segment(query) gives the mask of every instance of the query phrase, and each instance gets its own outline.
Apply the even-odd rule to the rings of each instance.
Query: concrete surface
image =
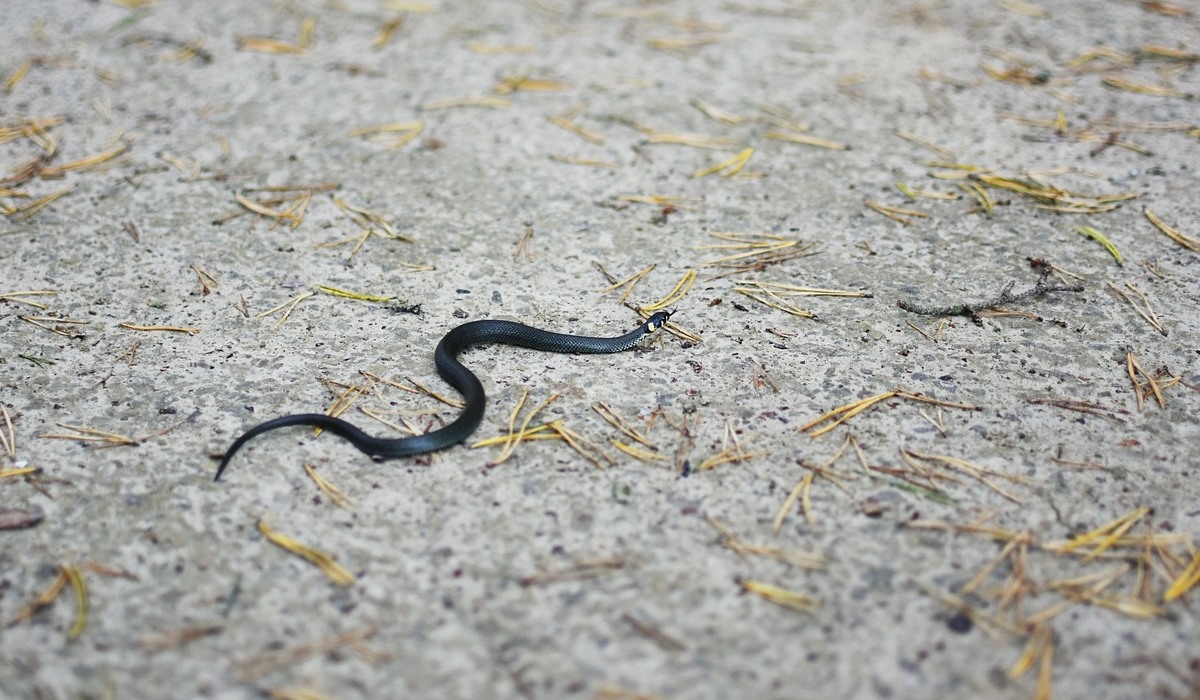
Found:
[[[58,295],[0,302],[0,394],[17,443],[0,468],[41,470],[0,479],[0,509],[45,517],[0,539],[0,697],[303,697],[1024,698],[1037,693],[1041,660],[1019,679],[1009,676],[1031,637],[1050,634],[1049,682],[1056,698],[1196,697],[1198,680],[1196,593],[1162,602],[1200,528],[1199,259],[1146,221],[1143,207],[1192,237],[1200,236],[1198,158],[1200,20],[1195,2],[615,2],[384,2],[93,2],[50,0],[0,8],[3,126],[60,116],[46,173],[3,186],[37,197],[74,187],[32,215],[0,218],[0,293],[52,289]],[[568,333],[618,334],[637,322],[595,266],[623,278],[654,262],[630,300],[643,305],[664,296],[688,269],[700,271],[675,320],[703,343],[668,337],[621,356],[567,357],[494,346],[467,353],[492,400],[479,438],[499,435],[525,387],[534,403],[562,394],[545,412],[614,458],[602,471],[561,442],[527,442],[507,464],[489,468],[500,449],[455,447],[429,458],[374,463],[337,438],[294,429],[257,438],[216,484],[212,456],[261,419],[328,408],[337,385],[366,382],[359,371],[448,391],[432,370],[432,347],[461,318],[505,317]],[[1136,566],[1034,632],[1019,623],[1097,582],[1050,590],[1048,583],[1109,572],[1145,549],[1116,549],[1093,561],[1041,549],[1145,507],[1153,508],[1128,534],[1176,537],[1140,584]],[[852,434],[872,467],[913,471],[900,450],[955,457],[1023,482],[987,477],[1015,501],[960,473],[931,499],[848,455],[812,483],[807,516],[797,504],[776,535],[771,522],[808,465],[826,464]],[[994,187],[990,216],[935,163],[951,159],[1019,178],[1032,169],[1072,192],[1139,195],[1104,213],[1060,214]],[[269,200],[258,188],[335,183],[341,200],[383,214],[409,242],[373,237],[349,259],[350,246],[321,247],[362,230],[318,191],[295,230],[252,215],[212,223],[242,209],[234,195]],[[1055,293],[1008,306],[1040,317],[953,318],[934,342],[938,319],[901,311],[898,299],[942,305],[993,298],[1010,279],[1021,292],[1038,282],[1026,259],[1037,256],[1082,277],[1083,293]],[[711,232],[765,232],[813,243],[815,255],[715,280]],[[949,601],[1001,554],[1004,543],[976,533],[904,527],[913,520],[994,526],[1033,537],[1021,571],[1009,556],[965,600],[973,612],[1013,622],[1014,634],[968,623]],[[871,298],[795,297],[820,320],[789,316],[734,291],[744,279],[871,292]],[[814,439],[799,427],[841,405],[896,388],[979,407],[971,411],[893,399]],[[379,383],[345,415],[373,433],[399,435],[357,410],[437,411],[436,401]],[[334,556],[356,579],[345,588],[259,534],[256,521]],[[590,408],[601,401],[647,434],[667,460],[637,461],[607,444],[620,435]],[[72,563],[89,590],[86,627],[69,641],[76,610],[70,588],[25,621],[17,618]],[[754,545],[825,554],[829,565],[816,571],[725,547],[707,515]],[[1125,357],[1182,380],[1138,410]],[[319,294],[300,302],[284,324],[256,315],[320,285],[397,298],[384,304]],[[503,79],[544,81],[504,96],[510,105],[421,109],[432,101],[489,97]],[[45,153],[37,131],[0,144],[3,174]],[[60,423],[146,439],[137,445],[105,447],[43,435],[68,432]],[[774,140],[768,110],[848,150]],[[353,130],[419,120],[425,129],[399,148]],[[783,607],[744,588],[766,583],[819,601],[809,613]],[[1140,288],[1168,334],[1159,334],[1105,284]],[[731,138],[718,150],[651,142],[649,131]],[[263,52],[253,36],[294,45],[306,17],[314,20],[311,45],[295,54]],[[741,178],[692,174],[754,146]],[[752,459],[697,470],[721,449],[729,429]],[[340,509],[303,473],[308,462],[354,502]],[[865,206],[865,199],[929,214],[904,226]],[[53,171],[119,144],[127,150],[93,168]],[[1085,225],[1109,236],[1125,264],[1076,230]],[[731,125],[704,115],[695,99],[748,119]],[[1025,594],[1005,611],[998,595],[1016,574]],[[907,200],[895,183],[962,198]],[[620,197],[682,196],[674,211]],[[1136,52],[1151,44],[1192,53],[1189,61]],[[119,323],[198,328],[199,334],[130,330]],[[1036,401],[1090,401],[1107,417]],[[546,119],[557,114],[603,140],[598,144]],[[396,17],[404,21],[381,49],[371,42]],[[193,264],[217,280],[205,295]],[[1181,93],[1138,94],[1129,82]],[[897,130],[946,149],[940,155]]]

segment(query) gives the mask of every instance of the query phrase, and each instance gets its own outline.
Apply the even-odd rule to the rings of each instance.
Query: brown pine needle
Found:
[[[453,408],[460,409],[466,405],[462,400],[456,399],[452,399],[443,395],[439,394],[410,378],[405,379],[420,392],[444,404]]]
[[[779,548],[753,544],[737,537],[729,527],[706,512],[705,517],[709,524],[721,534],[720,545],[740,555],[760,556],[776,560],[790,565],[813,570],[822,569],[828,564],[827,558],[819,553],[795,550],[787,550]]]
[[[1136,375],[1140,375],[1145,379],[1149,394],[1153,394],[1161,409],[1165,407],[1165,399],[1161,392],[1161,388],[1153,376],[1149,374],[1143,369],[1133,353],[1128,351],[1126,366],[1128,375],[1133,383],[1139,412],[1144,410],[1143,387]]]
[[[26,605],[7,626],[12,626],[27,620],[40,610],[52,603],[65,588],[68,582],[68,578],[65,567],[60,566],[58,575],[50,585],[30,603]]]
[[[290,316],[292,312],[300,302],[308,298],[315,296],[315,293],[310,291],[298,295],[268,310],[256,315],[255,318],[263,318],[274,314],[286,308],[284,312],[272,327],[273,330],[282,325]]]
[[[1117,287],[1111,282],[1107,282],[1108,288],[1126,301],[1153,328],[1164,336],[1169,334],[1163,326],[1150,304],[1145,294],[1130,282],[1124,284],[1138,298],[1136,300]]]
[[[330,482],[317,472],[312,465],[305,463],[303,466],[306,473],[313,481],[319,489],[328,495],[333,503],[339,507],[346,509],[353,509],[354,505],[351,499],[338,487]]]
[[[564,569],[533,574],[518,579],[518,583],[523,587],[527,587],[564,581],[592,579],[607,572],[626,568],[630,563],[625,557],[612,557],[608,558],[581,562]]]
[[[325,640],[295,648],[267,652],[236,665],[236,680],[241,683],[248,683],[260,677],[299,663],[306,659],[326,653],[343,646],[352,646],[376,634],[380,628],[376,623]]]
[[[54,433],[40,434],[38,438],[51,439],[63,439],[90,442],[101,442],[116,446],[132,446],[140,444],[140,441],[126,436],[90,428],[61,423],[55,423],[60,427],[75,432],[71,433]]]
[[[797,611],[811,614],[820,606],[819,601],[809,596],[766,583],[752,580],[742,579],[737,582],[744,591],[753,593],[774,604]]]
[[[259,519],[257,525],[259,530],[267,540],[283,549],[308,561],[317,567],[336,585],[346,587],[352,585],[356,578],[340,565],[328,554],[301,544],[295,540],[272,529],[266,524],[264,519]]]
[[[900,138],[928,149],[939,157],[946,161],[952,161],[956,160],[955,154],[951,150],[937,144],[930,140],[921,137],[906,131],[897,129],[893,133]]]
[[[569,446],[599,469],[604,469],[613,464],[613,460],[597,447],[566,427],[562,419],[557,419],[548,423],[548,427],[560,436]]]
[[[592,406],[593,410],[601,416],[607,422],[619,431],[630,438],[650,448],[654,449],[655,447],[648,437],[637,430],[611,408],[606,404],[598,402]]]
[[[10,302],[28,305],[43,310],[47,309],[48,305],[27,299],[26,297],[43,296],[55,296],[60,293],[56,290],[29,290],[13,292],[0,293],[0,302]]]
[[[191,327],[153,325],[139,325],[123,322],[117,325],[123,328],[136,331],[153,332],[176,332],[191,335],[197,335],[201,332],[201,328]]]
[[[1147,208],[1143,208],[1143,212],[1146,217],[1153,225],[1179,245],[1192,251],[1200,253],[1200,239],[1188,236],[1163,222],[1157,215]]]

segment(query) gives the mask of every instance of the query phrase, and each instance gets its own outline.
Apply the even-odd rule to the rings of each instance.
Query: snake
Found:
[[[458,355],[468,347],[486,344],[503,344],[556,353],[605,354],[621,352],[636,347],[643,338],[665,325],[674,311],[657,311],[635,329],[619,337],[597,337],[573,335],[544,330],[513,321],[490,319],[471,321],[453,328],[439,341],[434,353],[435,366],[439,375],[463,396],[464,408],[457,418],[443,427],[427,433],[403,438],[375,438],[347,421],[324,414],[308,413],[288,415],[258,424],[240,435],[224,454],[213,480],[219,480],[235,454],[251,439],[269,431],[292,426],[309,426],[324,429],[345,439],[362,452],[376,459],[391,459],[424,454],[448,448],[468,438],[480,425],[485,414],[486,394],[478,378],[458,360]]]

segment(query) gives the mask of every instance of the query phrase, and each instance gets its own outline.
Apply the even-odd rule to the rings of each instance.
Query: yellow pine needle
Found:
[[[570,86],[564,83],[551,80],[530,78],[522,76],[509,76],[501,79],[499,83],[493,87],[493,92],[497,94],[509,94],[520,91],[553,92],[571,90]]]
[[[1115,246],[1103,233],[1091,226],[1085,226],[1077,228],[1077,232],[1100,243],[1112,256],[1119,266],[1123,266],[1122,256]]]
[[[616,163],[556,154],[551,154],[549,158],[555,161],[568,164],[607,170],[614,170],[619,168],[620,164]]]
[[[1105,551],[1126,533],[1135,524],[1150,513],[1150,509],[1146,507],[1141,507],[1101,527],[1078,536],[1056,548],[1061,553],[1069,553],[1088,545],[1095,545],[1091,552],[1083,560],[1089,561]]]
[[[1101,81],[1106,85],[1113,88],[1140,94],[1159,97],[1181,98],[1188,96],[1184,92],[1171,88],[1135,82],[1116,76],[1107,76]]]
[[[551,123],[578,136],[583,139],[594,144],[603,144],[605,141],[601,135],[578,125],[566,117],[554,115],[549,115],[545,118]]]
[[[778,534],[782,527],[788,515],[808,483],[810,483],[813,472],[809,471],[805,476],[798,480],[796,484],[790,492],[777,512],[773,522],[772,530],[773,534]]]
[[[602,295],[623,287],[628,287],[622,295],[618,302],[623,303],[631,293],[636,285],[641,279],[655,268],[657,264],[650,264],[647,267],[625,279],[614,283],[602,291]]]
[[[740,172],[756,150],[752,146],[743,150],[734,156],[711,166],[697,171],[693,174],[692,178],[699,178],[719,172],[726,171],[721,173],[723,177],[730,177]]]
[[[452,98],[427,102],[420,105],[419,109],[423,111],[433,111],[445,109],[468,107],[479,107],[493,109],[509,109],[512,104],[511,99],[491,96],[482,96],[480,97]]]
[[[1147,208],[1144,208],[1143,212],[1147,219],[1158,229],[1178,244],[1194,252],[1200,253],[1200,239],[1188,236],[1163,222],[1157,215]]]
[[[376,49],[381,49],[388,45],[392,41],[399,30],[403,27],[405,20],[404,16],[400,16],[383,23],[380,27],[378,33],[372,43],[372,47]]]
[[[528,427],[519,438],[523,442],[542,440],[562,440],[561,436],[554,432],[549,422]],[[512,438],[511,432],[505,434],[479,440],[469,445],[473,449],[501,445],[506,445]]]
[[[1022,654],[1009,672],[1009,677],[1015,680],[1022,677],[1040,659],[1044,657],[1046,650],[1052,648],[1053,640],[1053,631],[1049,626],[1041,625],[1036,627],[1030,637]]]
[[[638,460],[650,462],[657,461],[669,461],[667,457],[659,453],[640,448],[634,445],[625,443],[615,438],[610,438],[609,443],[622,452]]]
[[[849,150],[850,146],[846,144],[823,139],[805,134],[792,132],[771,131],[765,134],[766,139],[813,146],[833,150]]]
[[[311,18],[305,18],[295,44],[275,39],[260,36],[240,35],[236,37],[238,49],[248,51],[279,54],[290,54],[294,55],[303,53],[312,47],[315,27],[315,19]]]
[[[1200,582],[1200,553],[1195,553],[1190,563],[1172,583],[1164,595],[1164,602],[1171,602],[1185,595]]]
[[[693,99],[690,104],[695,107],[710,118],[720,123],[731,126],[746,122],[746,117],[740,116],[727,111],[721,108],[699,99]]]
[[[17,69],[13,71],[5,81],[3,88],[3,92],[7,94],[11,93],[20,82],[25,78],[32,66],[32,59],[26,59]]]
[[[647,204],[661,207],[670,206],[682,209],[690,208],[685,203],[690,200],[686,197],[666,195],[620,195],[615,198],[619,201]]]
[[[26,219],[30,218],[54,201],[73,190],[76,185],[72,184],[62,189],[27,203],[10,211],[7,215],[15,218]]]
[[[893,220],[905,225],[910,225],[915,222],[909,217],[922,218],[929,218],[929,214],[915,210],[901,208],[887,205],[871,200],[865,200],[864,204]]]
[[[897,188],[911,200],[915,201],[920,198],[943,200],[956,200],[960,198],[960,195],[951,192],[945,193],[928,190],[920,190],[914,189],[904,183],[897,183]]]
[[[702,46],[714,44],[720,40],[716,37],[706,36],[695,36],[691,37],[662,37],[650,39],[647,43],[651,48],[678,55],[685,55]]]
[[[744,288],[735,288],[735,291],[751,299],[767,306],[801,318],[816,319],[816,315],[789,302],[781,298],[773,292],[768,290],[763,290],[764,295],[755,290]]]
[[[690,290],[695,282],[697,274],[694,269],[689,269],[680,280],[668,294],[657,302],[644,306],[640,307],[640,311],[644,313],[653,313],[667,308],[681,300]]]
[[[390,296],[370,295],[351,291],[324,285],[317,285],[319,290],[333,296],[362,301],[375,302],[387,302],[395,299],[395,296]]]
[[[766,600],[779,606],[805,613],[813,613],[819,606],[819,601],[809,596],[766,583],[752,580],[738,580],[739,584],[744,591],[756,594]]]
[[[1106,47],[1095,47],[1085,51],[1075,58],[1067,62],[1067,67],[1076,68],[1094,60],[1107,60],[1122,65],[1132,65],[1135,59],[1133,55],[1128,53],[1119,51]]]
[[[521,44],[510,44],[504,45],[475,41],[467,44],[468,50],[477,53],[487,55],[504,54],[508,53],[515,54],[528,54],[533,53],[537,50],[533,45]]]
[[[654,132],[648,136],[648,144],[667,144],[680,145],[713,150],[726,150],[733,147],[737,141],[730,137],[711,136],[699,134],[682,133],[678,134]]]
[[[5,425],[7,429],[7,435],[0,431],[0,445],[7,454],[11,457],[15,457],[15,435],[11,418],[6,407],[0,405],[0,412],[3,416]]]
[[[366,136],[370,140],[390,148],[401,148],[416,139],[424,130],[424,122],[420,120],[412,120],[406,122],[402,122],[358,128],[348,133],[352,137]]]
[[[353,502],[340,488],[330,482],[321,475],[316,470],[312,465],[306,463],[303,465],[306,473],[313,481],[322,492],[326,493],[334,504],[342,508],[349,509],[353,509]]]
[[[87,169],[108,161],[125,152],[127,147],[123,143],[117,145],[98,154],[64,164],[42,168],[39,172],[40,176],[46,178],[53,178],[62,177],[65,173],[75,170]]]
[[[301,544],[290,537],[277,532],[270,528],[262,518],[257,524],[259,530],[267,540],[279,547],[308,561],[317,567],[336,585],[346,587],[352,585],[355,581],[355,577],[340,565],[328,554]]]
[[[979,205],[979,210],[986,214],[990,214],[995,204],[986,191],[981,185],[975,182],[967,182],[963,183],[957,183],[959,187],[975,198]]]
[[[191,335],[197,335],[201,332],[201,328],[191,327],[153,325],[140,325],[123,322],[117,325],[123,328],[130,330],[148,332],[176,332]]]
[[[559,398],[559,394],[552,394],[545,400],[526,415],[519,429],[515,431],[516,420],[528,396],[527,388],[510,415],[508,438],[500,455],[492,462],[492,466],[501,464],[510,458],[523,438],[530,424],[535,416]],[[552,424],[547,424],[552,428]]]
[[[294,216],[286,212],[275,209],[250,199],[239,193],[235,195],[235,200],[246,209],[252,212],[278,221],[283,220],[293,220]]]
[[[86,627],[88,610],[88,591],[79,568],[74,563],[60,567],[60,570],[67,580],[75,596],[75,616],[74,621],[68,633],[68,639],[73,640],[79,638]]]
[[[970,410],[975,410],[976,406],[940,400],[903,390],[898,389],[872,396],[865,399],[847,404],[832,410],[799,428],[801,432],[807,431],[826,421],[837,417],[831,424],[813,432],[810,437],[815,438],[833,429],[853,416],[882,401],[895,397],[904,398],[933,405]]]

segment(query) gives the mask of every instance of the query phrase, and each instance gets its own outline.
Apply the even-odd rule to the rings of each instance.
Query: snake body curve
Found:
[[[543,330],[516,322],[490,319],[467,322],[453,329],[441,339],[434,353],[435,366],[440,376],[463,395],[465,406],[458,418],[438,430],[411,437],[390,439],[371,436],[349,422],[323,414],[312,413],[288,415],[258,424],[239,436],[225,453],[213,479],[218,480],[237,451],[254,437],[275,429],[300,425],[318,427],[343,437],[359,450],[375,458],[395,458],[428,453],[449,447],[463,441],[475,431],[484,416],[486,397],[482,384],[456,357],[469,346],[492,343],[511,345],[549,352],[599,354],[622,352],[636,346],[644,336],[663,326],[673,312],[656,312],[635,330],[613,338],[570,335]]]

